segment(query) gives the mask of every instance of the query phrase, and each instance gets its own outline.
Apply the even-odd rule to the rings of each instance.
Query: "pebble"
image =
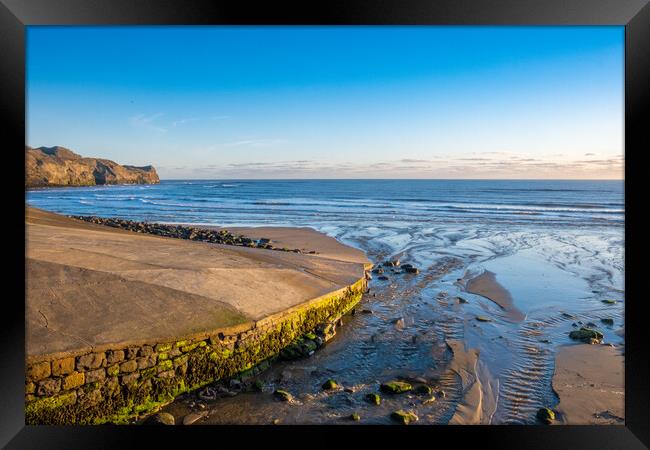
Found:
[[[207,416],[207,411],[204,411],[200,412],[190,413],[183,418],[183,425],[191,425],[201,419]]]

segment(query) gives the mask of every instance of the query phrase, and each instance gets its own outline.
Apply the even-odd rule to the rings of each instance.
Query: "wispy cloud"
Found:
[[[175,121],[173,121],[171,125],[173,129],[179,126],[187,123],[199,121],[201,119],[197,118],[184,118],[186,119],[182,119]]]
[[[151,115],[139,114],[130,118],[130,122],[132,126],[136,128],[145,129],[158,132],[166,132],[167,129],[153,123],[165,114],[161,113],[162,112]]]

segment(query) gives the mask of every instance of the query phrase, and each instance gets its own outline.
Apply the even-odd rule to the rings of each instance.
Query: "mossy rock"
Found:
[[[465,299],[461,297],[457,297],[458,302],[462,304],[464,304],[468,303],[468,300]]]
[[[418,416],[411,412],[407,412],[402,410],[398,410],[391,414],[391,419],[402,424],[407,425],[410,423],[418,420]]]
[[[554,420],[555,420],[555,415],[554,411],[549,408],[540,408],[537,412],[536,417],[541,421],[544,423],[549,424]]]
[[[612,299],[604,299],[606,300],[602,300],[602,304],[603,303],[607,304],[612,305],[617,303],[617,301]]]
[[[356,413],[353,413],[349,416],[350,420],[356,421],[360,421],[361,419],[360,415],[359,414],[355,412]]]
[[[599,320],[606,325],[613,326],[614,324],[614,320],[611,318],[603,318]]]
[[[414,390],[415,393],[423,395],[431,395],[433,391],[431,387],[430,387],[426,385],[422,384],[415,387]]]
[[[602,333],[596,330],[591,329],[583,327],[578,330],[571,331],[569,334],[570,339],[579,340],[587,342],[593,339],[599,340],[604,338]]]
[[[327,390],[331,390],[336,389],[340,387],[338,383],[335,380],[329,379],[322,385],[322,389]]]
[[[365,396],[366,401],[368,401],[368,402],[376,405],[380,405],[381,403],[381,398],[379,394],[374,393],[370,393]]]
[[[384,392],[393,394],[397,394],[407,392],[412,390],[412,385],[406,382],[400,381],[390,381],[380,385],[380,389]]]
[[[312,332],[308,332],[302,337],[305,339],[311,340],[315,340],[317,336]]]
[[[492,320],[491,318],[484,316],[477,316],[476,319],[477,321],[484,322],[491,322]]]
[[[273,394],[275,398],[276,398],[282,401],[290,401],[294,398],[293,397],[290,393],[284,390],[275,390]]]

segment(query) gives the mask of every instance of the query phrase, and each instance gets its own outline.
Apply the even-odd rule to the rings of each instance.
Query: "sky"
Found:
[[[331,178],[623,179],[624,157],[624,27],[453,27],[449,26],[295,27],[202,26],[198,27],[71,27],[31,26],[27,27],[27,146],[62,146],[85,156],[108,158],[122,164],[154,165],[162,179]]]

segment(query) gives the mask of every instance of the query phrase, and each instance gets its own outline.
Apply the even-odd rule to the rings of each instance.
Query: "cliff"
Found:
[[[154,167],[149,165],[140,167],[117,164],[113,161],[105,159],[83,157],[63,147],[45,147],[33,148],[26,146],[25,162],[26,172],[25,182],[27,187],[62,186],[81,186],[111,184],[150,184],[159,183],[159,178]]]

